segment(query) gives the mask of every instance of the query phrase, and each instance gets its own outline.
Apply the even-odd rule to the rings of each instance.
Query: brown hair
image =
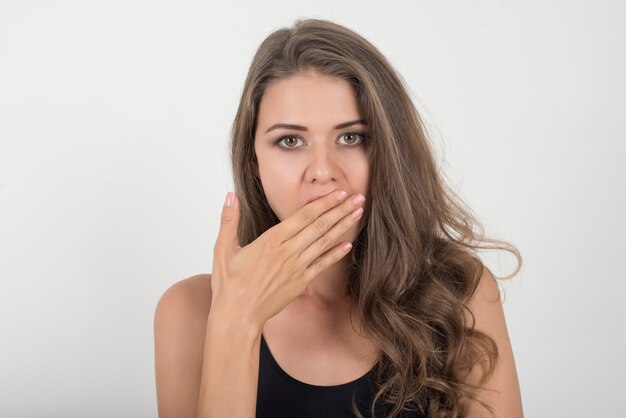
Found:
[[[485,267],[475,252],[481,248],[506,250],[513,253],[518,262],[516,270],[504,279],[515,276],[520,269],[522,260],[517,248],[506,242],[485,237],[483,228],[471,211],[446,183],[436,166],[423,123],[408,94],[402,79],[376,47],[354,31],[330,21],[318,19],[297,19],[292,28],[282,28],[270,34],[260,45],[251,63],[231,132],[231,160],[235,190],[240,202],[239,245],[246,246],[280,221],[269,205],[258,177],[254,144],[258,107],[265,89],[272,81],[313,70],[325,75],[343,78],[353,86],[359,108],[370,129],[369,151],[370,169],[368,197],[361,226],[349,257],[350,268],[348,290],[367,331],[382,346],[374,377],[377,390],[371,409],[372,417],[379,398],[394,406],[388,418],[396,417],[402,409],[416,410],[429,417],[461,417],[467,399],[476,400],[493,413],[493,409],[472,391],[480,387],[464,381],[473,365],[480,365],[482,373],[481,385],[492,375],[498,358],[497,347],[492,338],[474,328],[473,316],[467,307]],[[353,409],[358,418],[363,417],[353,400]],[[467,324],[466,312],[472,317],[472,324]]]

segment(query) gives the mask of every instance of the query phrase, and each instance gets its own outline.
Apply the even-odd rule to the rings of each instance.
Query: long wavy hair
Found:
[[[504,279],[515,276],[521,268],[522,259],[516,247],[506,242],[485,237],[484,230],[473,213],[451,189],[437,168],[424,125],[408,94],[402,78],[376,47],[354,31],[330,21],[318,19],[297,19],[292,27],[276,30],[263,41],[255,54],[245,81],[238,109],[231,130],[230,154],[235,191],[240,201],[240,221],[237,236],[239,245],[246,246],[280,221],[269,205],[257,174],[258,164],[254,149],[254,141],[259,103],[268,84],[279,79],[313,70],[325,75],[343,78],[353,86],[359,108],[370,129],[368,156],[370,160],[369,198],[364,207],[363,220],[349,256],[349,274],[348,291],[367,333],[380,343],[381,351],[374,376],[376,393],[369,411],[375,417],[375,404],[381,399],[392,407],[387,418],[395,418],[402,410],[417,411],[428,417],[462,417],[467,399],[478,401],[493,414],[493,408],[474,393],[493,373],[498,357],[497,347],[492,338],[474,328],[474,317],[467,307],[485,267],[475,252],[480,249],[501,249],[513,253],[518,262],[516,270]],[[464,381],[474,365],[479,365],[482,376],[477,386]],[[357,417],[364,418],[353,399],[352,408]]]

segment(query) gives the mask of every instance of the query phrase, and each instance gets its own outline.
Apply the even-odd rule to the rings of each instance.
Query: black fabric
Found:
[[[256,418],[352,418],[356,416],[352,411],[351,405],[353,395],[360,411],[365,417],[369,417],[369,407],[373,401],[374,393],[372,383],[373,369],[356,380],[345,384],[332,386],[320,386],[308,384],[300,381],[287,374],[278,364],[274,358],[262,334],[261,337],[259,372],[256,412]],[[380,400],[377,404],[375,418],[385,418],[392,408],[382,404]],[[423,416],[415,412],[406,411],[397,418],[423,418]]]

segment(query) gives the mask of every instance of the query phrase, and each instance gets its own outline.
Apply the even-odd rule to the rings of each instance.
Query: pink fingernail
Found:
[[[230,192],[228,192],[226,197],[225,204],[228,207],[233,206],[234,198],[234,193]]]
[[[363,195],[359,194],[353,199],[353,203],[356,204],[358,204],[364,201],[365,199],[365,197]]]

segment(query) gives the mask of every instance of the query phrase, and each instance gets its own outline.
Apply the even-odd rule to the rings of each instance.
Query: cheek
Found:
[[[259,171],[261,183],[266,197],[270,206],[278,218],[282,221],[297,210],[298,203],[297,199],[298,193],[298,177],[293,171],[283,166],[276,164],[272,164],[267,166],[260,165]]]
[[[370,166],[369,161],[366,157],[356,162],[351,169],[354,177],[354,183],[357,189],[361,192],[366,192],[368,187]]]
[[[259,169],[260,178],[266,193],[271,190],[273,192],[279,192],[285,188],[292,188],[297,184],[301,174],[299,165],[293,162],[286,162],[275,159],[273,159],[271,163],[260,164]]]

